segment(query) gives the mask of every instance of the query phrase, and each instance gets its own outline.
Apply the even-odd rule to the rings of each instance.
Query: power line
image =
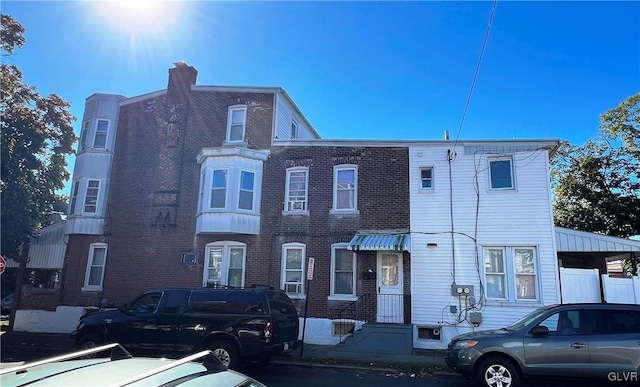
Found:
[[[490,32],[495,12],[497,5],[497,0],[494,0],[489,20],[484,39],[479,57],[473,78],[470,90],[463,113],[459,128],[457,134],[453,149],[454,152],[463,126],[470,103],[475,85],[481,64],[483,56]]]

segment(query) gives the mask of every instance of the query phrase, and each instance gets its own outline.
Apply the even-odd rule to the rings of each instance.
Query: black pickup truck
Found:
[[[205,349],[211,349],[228,368],[237,368],[244,362],[257,365],[266,364],[273,356],[296,349],[301,344],[298,339],[299,325],[298,315],[295,307],[287,295],[282,291],[264,288],[230,289],[199,288],[195,289],[162,289],[148,291],[121,308],[88,314],[81,317],[76,328],[71,334],[77,348],[86,349],[105,343],[118,342],[132,352],[155,357],[162,356],[175,357]]]

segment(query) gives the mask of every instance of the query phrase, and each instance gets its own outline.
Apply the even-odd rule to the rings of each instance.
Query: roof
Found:
[[[640,252],[640,241],[623,238],[604,235],[590,232],[574,230],[557,226],[555,227],[556,245],[557,252]]]
[[[355,235],[349,243],[347,249],[355,251],[399,251],[410,251],[410,237],[408,234],[400,233],[360,233]]]

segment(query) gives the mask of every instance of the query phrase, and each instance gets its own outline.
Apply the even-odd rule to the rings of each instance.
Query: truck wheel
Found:
[[[510,361],[500,357],[489,357],[481,362],[477,369],[476,377],[476,381],[480,386],[489,387],[516,387],[518,384],[519,375],[515,367]]]
[[[97,335],[93,334],[87,334],[81,338],[78,342],[78,349],[83,350],[91,349],[101,345],[104,342]],[[85,359],[91,358],[95,358],[97,354],[90,354],[82,357]]]
[[[239,360],[236,349],[233,344],[227,341],[217,341],[210,344],[209,348],[218,359],[228,368],[236,369],[239,364]]]

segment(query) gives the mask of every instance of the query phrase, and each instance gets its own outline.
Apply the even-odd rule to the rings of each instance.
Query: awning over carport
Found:
[[[359,251],[395,251],[399,252],[406,251],[410,251],[410,238],[409,234],[379,233],[360,233],[355,235],[353,239],[349,243],[348,250]]]
[[[589,232],[574,230],[555,226],[556,242],[556,248],[558,252],[594,252],[613,253],[636,252],[640,252],[640,241],[636,240],[610,236]]]

